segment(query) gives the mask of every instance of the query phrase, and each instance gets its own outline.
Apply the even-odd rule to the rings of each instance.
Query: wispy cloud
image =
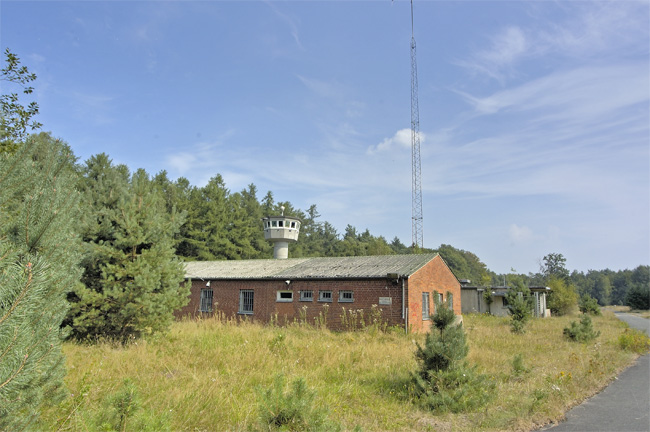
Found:
[[[516,26],[510,26],[505,28],[497,34],[490,38],[489,47],[485,49],[475,52],[471,59],[461,60],[457,61],[458,65],[468,68],[475,74],[487,75],[489,77],[501,82],[506,78],[514,74],[516,69],[514,67],[521,57],[527,54],[529,50],[529,42],[523,30]]]
[[[470,55],[458,59],[455,63],[473,74],[491,78],[503,85],[508,79],[521,77],[519,65],[528,60],[535,60],[550,54],[563,56],[572,60],[592,58],[596,60],[602,60],[606,51],[618,54],[627,50],[639,50],[638,40],[648,37],[647,3],[631,1],[606,1],[602,2],[571,2],[557,4],[552,18],[536,15],[537,8],[531,4],[531,13],[533,20],[526,28],[512,24],[508,24],[497,30],[495,34],[486,36],[485,47],[474,50]]]
[[[289,16],[289,15],[280,11],[273,2],[267,0],[265,2],[269,8],[273,11],[275,15],[283,21],[288,27],[292,38],[299,49],[304,50],[304,48],[300,38],[297,18]]]

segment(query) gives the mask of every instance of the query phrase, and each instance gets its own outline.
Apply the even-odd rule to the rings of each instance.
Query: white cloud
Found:
[[[378,144],[369,146],[365,154],[372,155],[378,153],[397,150],[411,147],[412,132],[411,129],[401,129],[396,132],[393,137],[386,138]],[[420,131],[420,143],[422,144],[425,140],[425,135]]]

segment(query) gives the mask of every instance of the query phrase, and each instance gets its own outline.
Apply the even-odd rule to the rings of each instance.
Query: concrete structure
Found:
[[[265,239],[274,243],[274,259],[287,259],[289,242],[296,242],[298,239],[301,221],[300,219],[282,215],[280,216],[270,216],[263,218]]]
[[[228,317],[247,318],[264,324],[276,319],[280,324],[301,320],[311,323],[326,313],[328,328],[344,329],[341,317],[345,309],[362,310],[367,318],[373,308],[381,311],[382,319],[389,325],[402,326],[406,329],[417,332],[428,331],[431,325],[430,317],[435,311],[435,299],[451,302],[455,314],[461,315],[461,285],[441,257],[437,254],[353,257],[194,262],[186,263],[186,278],[191,281],[190,304],[175,313],[177,317],[209,316],[218,311]],[[265,219],[265,223],[275,219]]]
[[[461,290],[462,313],[487,313],[497,316],[508,316],[509,312],[507,303],[506,294],[510,288],[501,286],[497,287],[482,287],[462,285]],[[547,307],[547,293],[551,291],[549,287],[528,287],[535,298],[535,305],[533,311],[533,315],[537,317],[550,317],[550,311]],[[488,292],[493,303],[488,304],[485,292]]]

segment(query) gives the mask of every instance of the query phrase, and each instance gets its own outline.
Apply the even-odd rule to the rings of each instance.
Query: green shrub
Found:
[[[624,332],[618,337],[618,344],[621,349],[634,352],[638,354],[646,354],[650,349],[650,338],[644,332],[634,329],[626,328]]]
[[[426,337],[424,348],[418,343],[415,355],[420,369],[412,375],[414,388],[421,404],[428,409],[440,412],[460,412],[472,410],[484,405],[488,401],[493,387],[484,376],[477,373],[475,367],[469,366],[465,359],[468,355],[469,349],[462,324],[454,325],[455,316],[449,307],[445,304],[437,304],[436,312],[432,317],[433,325]]]
[[[578,299],[575,287],[567,282],[565,279],[552,277],[547,283],[551,290],[547,303],[549,308],[554,316],[560,316],[569,314],[576,310]]]
[[[265,390],[258,389],[258,401],[259,419],[263,430],[300,431],[340,431],[340,426],[328,420],[327,411],[316,407],[315,402],[316,393],[309,390],[303,378],[298,378],[291,383],[289,391],[285,391],[285,380],[282,374],[276,376],[272,387]]]
[[[471,411],[486,405],[491,398],[494,388],[494,384],[490,382],[487,376],[477,373],[476,368],[463,364],[449,369],[436,371],[432,370],[427,374],[426,380],[416,376],[415,388],[419,395],[419,402],[426,408],[439,413],[450,412],[455,413]]]
[[[638,284],[632,286],[626,295],[625,301],[626,305],[633,309],[638,310],[646,310],[650,309],[650,286],[646,284]]]
[[[512,363],[513,375],[517,377],[518,377],[525,374],[529,372],[530,369],[524,365],[523,358],[523,354],[519,353],[514,356]]]
[[[515,290],[513,289],[508,291],[506,298],[508,302],[508,309],[511,316],[511,320],[510,324],[512,333],[525,333],[525,326],[532,316],[532,310],[534,306],[530,295],[530,291],[526,289],[525,291]]]
[[[564,328],[563,333],[565,337],[572,341],[581,342],[588,342],[596,338],[600,335],[600,331],[596,332],[593,327],[592,321],[589,315],[583,315],[579,323],[575,321],[571,321],[570,327]]]
[[[601,311],[597,300],[587,294],[580,297],[579,304],[579,308],[582,313],[589,314],[597,316],[601,316]]]

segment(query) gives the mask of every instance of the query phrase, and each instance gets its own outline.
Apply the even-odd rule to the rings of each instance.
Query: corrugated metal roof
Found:
[[[279,260],[273,259],[257,260],[185,262],[186,277],[192,279],[321,279],[344,278],[372,278],[385,277],[389,273],[396,273],[401,276],[410,276],[439,254],[419,254],[415,255],[396,255],[353,257],[307,258],[300,258]]]

